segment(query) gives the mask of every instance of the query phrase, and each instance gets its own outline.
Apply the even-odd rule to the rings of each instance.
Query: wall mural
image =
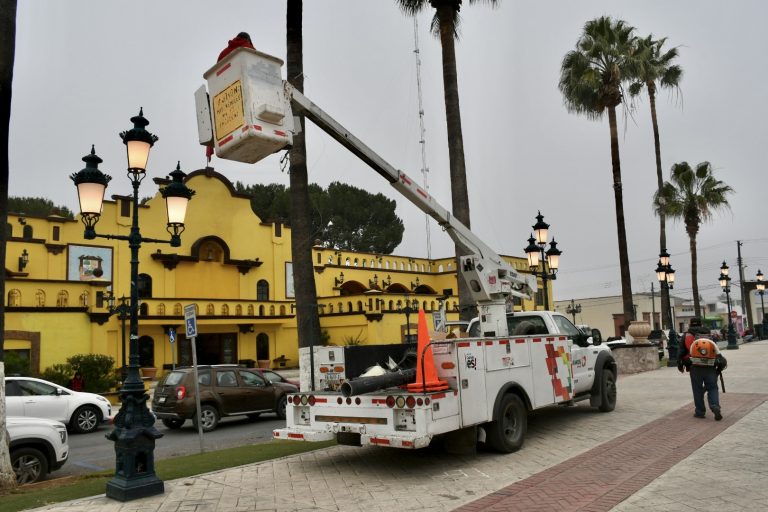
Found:
[[[68,244],[68,268],[67,279],[71,281],[112,281],[112,268],[113,264],[111,247],[83,246],[80,245]]]

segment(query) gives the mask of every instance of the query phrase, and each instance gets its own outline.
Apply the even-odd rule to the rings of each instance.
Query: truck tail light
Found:
[[[398,408],[402,408],[405,406],[406,402],[405,398],[402,396],[398,396],[396,399],[396,405]]]
[[[180,386],[176,388],[176,396],[177,400],[183,400],[186,396],[186,390],[185,386]]]
[[[315,405],[316,401],[315,396],[310,394],[307,400],[308,405],[313,406]]]
[[[287,401],[289,404],[293,404],[293,398],[295,398],[291,395],[288,395],[287,397]]]
[[[416,399],[412,396],[408,396],[406,399],[406,406],[411,409],[415,407],[416,403]]]
[[[360,405],[361,403],[361,399],[358,397],[355,398],[355,403],[356,405]]]
[[[391,396],[387,396],[386,401],[386,405],[391,408],[393,408],[395,405],[395,397]]]
[[[307,405],[308,402],[307,395],[301,395],[301,397],[300,399],[301,405]],[[295,404],[296,400],[294,400],[294,402]]]

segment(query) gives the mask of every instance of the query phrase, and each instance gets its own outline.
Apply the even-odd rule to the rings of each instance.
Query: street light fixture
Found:
[[[761,339],[768,339],[768,320],[765,315],[764,300],[765,287],[764,276],[759,268],[756,276],[757,282],[756,286],[761,298],[762,324],[761,335]]]
[[[125,322],[130,313],[130,306],[125,296],[119,297],[120,304],[116,306],[116,297],[109,291],[105,298],[107,302],[108,310],[111,315],[118,314],[118,318],[122,323],[122,359],[121,376],[122,380],[126,380],[127,374],[126,353]]]
[[[406,343],[411,343],[410,324],[409,318],[411,314],[419,312],[419,301],[416,299],[411,300],[409,295],[406,294],[404,304],[398,301],[398,311],[405,314],[406,320]]]
[[[582,308],[580,304],[575,304],[575,303],[574,299],[571,299],[571,303],[566,309],[566,313],[573,316],[572,317],[574,326],[576,323],[576,315],[582,312]]]
[[[727,349],[732,350],[739,348],[736,339],[735,331],[731,315],[730,288],[730,283],[731,279],[728,274],[729,272],[729,268],[724,260],[721,269],[721,273],[719,277],[719,283],[726,295],[728,314],[727,312],[728,321],[727,338],[728,342]]]
[[[549,303],[547,285],[547,279],[555,280],[557,272],[559,268],[559,258],[562,253],[557,247],[557,243],[554,239],[549,243],[550,248],[545,251],[547,243],[549,225],[543,220],[544,218],[539,211],[536,217],[537,221],[532,227],[534,232],[528,240],[529,244],[524,250],[528,259],[529,268],[534,276],[541,276],[543,285],[544,310],[549,310]]]
[[[127,151],[128,173],[133,189],[132,208],[132,223],[129,235],[117,235],[97,234],[95,228],[101,214],[106,187],[111,177],[101,172],[97,167],[103,160],[96,155],[93,145],[90,154],[82,158],[87,167],[70,176],[77,188],[81,212],[81,220],[85,226],[84,239],[102,238],[128,241],[131,252],[130,271],[130,334],[128,371],[120,392],[122,406],[114,420],[115,428],[106,437],[115,442],[116,464],[115,476],[107,483],[106,495],[121,502],[163,493],[165,484],[155,475],[154,460],[155,440],[163,436],[154,426],[155,419],[145,404],[148,399],[139,372],[138,337],[138,282],[139,250],[143,242],[164,243],[178,248],[181,244],[180,235],[183,231],[186,208],[194,192],[183,184],[184,175],[179,166],[170,174],[172,182],[160,190],[166,201],[168,220],[167,229],[171,236],[170,241],[143,237],[140,232],[138,220],[139,202],[139,186],[144,178],[150,149],[158,138],[145,129],[149,122],[141,111],[131,119],[135,127],[120,134]]]
[[[670,290],[674,288],[675,272],[669,260],[669,255],[666,251],[666,249],[662,249],[656,270],[657,278],[662,289]],[[677,366],[678,351],[679,347],[677,335],[674,329],[674,320],[672,310],[672,295],[668,293],[670,299],[667,304],[668,306],[668,327],[669,331],[667,347],[668,349],[668,367],[673,367]]]

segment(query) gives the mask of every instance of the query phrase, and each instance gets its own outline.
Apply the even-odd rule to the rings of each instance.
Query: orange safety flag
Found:
[[[438,379],[433,357],[432,348],[429,344],[430,343],[429,334],[426,317],[424,310],[420,308],[418,321],[417,352],[416,381],[407,385],[407,389],[412,392],[437,391],[443,390],[448,388],[448,383]]]

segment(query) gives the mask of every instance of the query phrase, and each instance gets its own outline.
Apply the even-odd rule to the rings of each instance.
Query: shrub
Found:
[[[42,374],[41,378],[62,386],[67,387],[71,378],[75,372],[69,364],[55,364],[50,367],[46,368]]]
[[[4,352],[5,374],[7,376],[13,375],[26,376],[31,376],[31,369],[30,362],[27,358],[23,357],[15,350],[7,350]]]
[[[78,371],[81,373],[85,381],[85,391],[93,393],[100,393],[109,392],[116,384],[114,366],[115,362],[112,357],[100,354],[77,354],[67,359],[67,361],[72,368],[73,372]]]

